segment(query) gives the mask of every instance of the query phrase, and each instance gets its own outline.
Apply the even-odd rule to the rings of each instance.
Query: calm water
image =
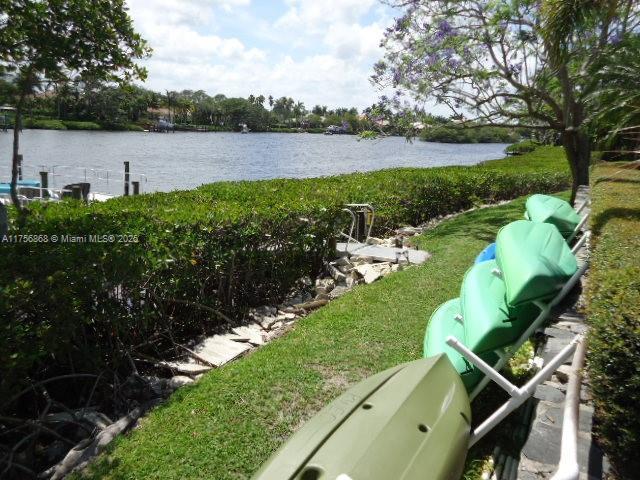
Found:
[[[25,178],[39,178],[37,173],[43,165],[56,174],[52,187],[84,180],[85,169],[103,169],[111,172],[86,170],[86,176],[94,191],[122,193],[123,160],[130,161],[133,178],[138,172],[147,176],[142,178],[142,191],[183,189],[221,180],[242,180],[284,177],[312,177],[396,167],[429,167],[449,165],[471,165],[485,160],[504,157],[505,144],[442,144],[417,141],[410,143],[399,137],[358,141],[356,136],[305,134],[256,133],[244,135],[237,133],[176,133],[170,134],[127,132],[93,132],[25,130],[21,138],[21,151],[24,156]],[[12,133],[0,133],[0,180],[6,181],[10,170],[11,146]]]

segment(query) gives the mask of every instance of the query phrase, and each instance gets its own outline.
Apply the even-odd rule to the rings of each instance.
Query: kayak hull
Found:
[[[529,197],[526,202],[526,218],[534,222],[545,223],[549,223],[556,226],[565,239],[571,235],[581,221],[579,214],[573,209],[569,203],[559,198],[547,195],[537,194]]]
[[[496,261],[504,280],[506,292],[506,302],[512,307],[539,300],[545,301],[553,297],[577,270],[577,262],[567,243],[554,225],[520,220],[511,223],[500,229],[496,242]]]
[[[446,355],[460,376],[467,391],[471,392],[484,376],[482,372],[456,350],[448,345],[446,341],[449,336],[454,336],[466,346],[479,355],[483,360],[492,365],[498,361],[498,355],[493,352],[478,352],[474,345],[467,343],[463,321],[455,317],[461,314],[460,299],[456,298],[442,304],[433,314],[430,319],[425,333],[424,344],[424,357],[429,357],[440,354]]]
[[[367,378],[336,399],[310,420],[273,455],[254,476],[253,480],[332,480],[336,478],[358,480],[458,479],[464,466],[470,431],[470,408],[467,393],[457,373],[445,355],[402,364]]]
[[[494,260],[496,255],[496,243],[492,243],[486,246],[475,259],[474,263],[477,264],[491,260]]]
[[[465,344],[473,351],[477,353],[505,348],[515,343],[536,318],[541,311],[533,304],[529,303],[516,307],[510,307],[506,301],[506,289],[505,282],[493,272],[499,267],[494,259],[475,265],[469,269],[465,275],[462,283],[460,299],[460,306],[463,318]]]

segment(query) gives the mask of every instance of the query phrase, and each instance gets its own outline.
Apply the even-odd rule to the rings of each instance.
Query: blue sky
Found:
[[[153,57],[142,62],[149,70],[146,87],[156,90],[202,89],[211,94],[223,93],[230,96],[269,95],[276,97],[285,95],[304,102],[307,108],[319,103],[330,107],[345,106],[363,108],[372,104],[380,94],[368,81],[374,63],[382,57],[383,52],[379,47],[384,29],[392,23],[395,11],[375,0],[128,0],[131,15],[138,30],[154,49]]]

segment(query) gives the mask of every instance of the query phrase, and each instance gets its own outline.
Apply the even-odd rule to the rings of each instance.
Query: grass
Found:
[[[637,413],[640,399],[640,278],[640,170],[624,169],[624,163],[601,164],[595,168],[592,178],[592,211],[591,226],[593,234],[591,263],[587,293],[587,318],[591,328],[589,337],[588,366],[597,418],[596,429],[599,441],[615,467],[618,478],[636,478],[640,469],[640,418]]]
[[[539,172],[543,171],[556,172],[568,172],[568,164],[563,154],[561,155],[562,147],[546,146],[541,146],[532,151],[520,156],[486,161],[481,165],[506,171],[513,171],[515,166],[519,172]],[[558,161],[560,157],[563,161]]]
[[[432,253],[434,257],[422,266],[401,271],[373,284],[360,287],[299,322],[292,332],[242,359],[209,373],[194,385],[183,388],[141,421],[141,427],[121,438],[83,474],[90,478],[123,479],[184,479],[214,478],[218,480],[248,478],[290,434],[322,407],[354,383],[375,372],[421,357],[423,336],[427,320],[438,304],[458,295],[463,274],[471,265],[476,254],[489,242],[493,241],[499,228],[510,221],[521,218],[524,210],[524,197],[507,204],[466,213],[445,222],[416,240],[418,245]],[[476,477],[495,437],[488,437],[485,443],[472,451],[468,464],[467,478]]]

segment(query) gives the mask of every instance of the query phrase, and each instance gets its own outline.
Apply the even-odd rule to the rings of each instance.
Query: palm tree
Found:
[[[306,110],[303,102],[299,101],[294,105],[293,109],[293,113],[295,118],[298,123],[301,123],[302,119],[302,117],[306,112]]]

